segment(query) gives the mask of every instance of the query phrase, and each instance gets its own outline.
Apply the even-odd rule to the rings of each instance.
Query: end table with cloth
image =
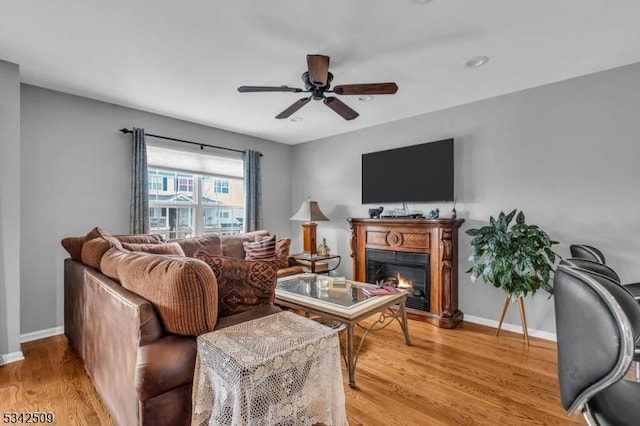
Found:
[[[236,426],[281,425],[309,425],[320,423],[336,426],[347,425],[338,331],[290,312],[282,312],[201,335],[197,339],[197,355],[193,386],[193,425],[232,425]]]

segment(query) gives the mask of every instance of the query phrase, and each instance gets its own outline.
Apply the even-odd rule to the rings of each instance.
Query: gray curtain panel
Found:
[[[245,232],[248,232],[262,229],[262,201],[261,178],[261,153],[257,151],[246,150],[244,154],[244,174],[245,196],[245,207],[244,228]]]
[[[148,182],[147,159],[145,136],[145,129],[133,128],[132,137],[132,166],[131,189],[130,222],[130,234],[144,234],[149,233],[149,203]]]

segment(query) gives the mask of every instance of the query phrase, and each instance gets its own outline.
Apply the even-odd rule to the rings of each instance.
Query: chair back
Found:
[[[620,279],[617,273],[610,267],[602,263],[592,260],[576,257],[578,258],[561,259],[560,264],[568,265],[589,271],[601,274],[619,283],[620,283]]]
[[[570,251],[572,258],[581,258],[591,260],[602,264],[606,264],[605,258],[602,252],[598,249],[594,247],[589,245],[579,244],[570,244]]]
[[[605,276],[567,265],[559,265],[554,276],[554,297],[557,340],[558,373],[561,401],[566,411],[571,414],[584,409],[589,400],[598,393],[622,379],[630,367],[634,353],[636,333],[624,309],[638,313],[640,308],[636,301],[621,286]]]

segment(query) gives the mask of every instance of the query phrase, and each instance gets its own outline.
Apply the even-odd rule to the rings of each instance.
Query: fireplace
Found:
[[[457,251],[458,229],[465,220],[450,218],[429,219],[419,218],[348,218],[351,229],[351,256],[353,260],[353,276],[355,281],[366,281],[371,282],[390,280],[400,284],[402,279],[412,280],[412,289],[406,301],[408,316],[423,320],[444,328],[454,328],[463,321],[463,314],[458,308],[458,291],[457,274],[458,270]]]
[[[430,293],[429,282],[429,254],[423,253],[412,253],[374,249],[366,249],[366,282],[374,284],[380,284],[387,283],[404,289],[408,291],[406,307],[429,312],[429,297]]]

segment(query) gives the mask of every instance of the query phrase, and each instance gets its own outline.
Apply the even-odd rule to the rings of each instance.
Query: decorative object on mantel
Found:
[[[439,209],[437,208],[435,209],[430,211],[428,215],[429,219],[438,219],[439,217]]]
[[[451,217],[452,219],[456,219],[457,217],[456,202],[454,199],[454,201],[451,213]]]
[[[375,219],[379,219],[385,207],[381,206],[377,208],[373,208],[369,209],[368,214],[369,212],[369,218]]]
[[[314,221],[329,221],[329,220],[320,209],[317,202],[312,200],[309,196],[308,199],[302,203],[300,209],[289,220],[298,221],[303,221],[302,228],[303,226],[303,250],[305,255],[312,256],[317,254],[317,242],[316,231],[317,225]]]
[[[471,274],[472,283],[481,277],[484,281],[504,290],[507,294],[503,306],[496,335],[499,334],[510,300],[518,302],[524,336],[528,346],[529,342],[523,298],[530,294],[534,295],[540,288],[552,293],[550,280],[556,256],[551,247],[558,242],[551,240],[547,233],[535,225],[526,225],[523,211],[516,214],[517,209],[507,214],[501,212],[496,220],[492,215],[488,224],[480,228],[467,230],[465,234],[475,237],[471,240],[472,254],[470,258],[471,266],[466,272]],[[509,226],[515,215],[516,223],[510,227]]]
[[[330,254],[330,248],[326,243],[326,237],[325,239],[324,237],[322,242],[318,247],[318,254],[321,256],[329,256]]]

